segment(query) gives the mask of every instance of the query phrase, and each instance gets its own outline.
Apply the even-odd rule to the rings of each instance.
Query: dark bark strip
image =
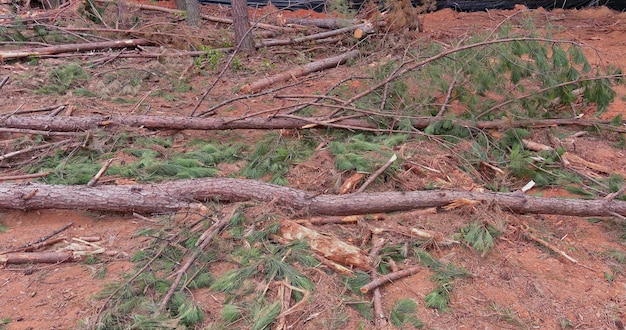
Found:
[[[29,210],[49,208],[66,209],[85,209],[99,211],[138,212],[154,213],[159,212],[170,212],[190,207],[193,203],[211,200],[228,201],[245,201],[249,200],[271,202],[294,209],[297,213],[311,215],[343,215],[379,213],[444,206],[458,199],[463,198],[497,204],[503,209],[518,213],[555,214],[577,216],[610,216],[615,214],[626,215],[626,202],[615,200],[580,200],[536,197],[515,193],[484,193],[440,190],[436,191],[389,192],[363,193],[343,195],[318,195],[295,189],[252,180],[224,178],[206,178],[191,180],[180,180],[157,184],[146,184],[115,186],[98,186],[94,187],[49,185],[37,183],[22,183],[0,184],[0,208]],[[27,199],[23,198],[36,189],[37,194]]]

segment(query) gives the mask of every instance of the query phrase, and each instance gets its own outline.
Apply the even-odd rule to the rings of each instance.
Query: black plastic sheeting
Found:
[[[515,5],[524,5],[532,9],[542,7],[546,9],[563,8],[563,9],[582,8],[594,6],[605,6],[620,11],[626,10],[626,0],[529,0],[525,1],[503,0],[494,1],[484,0],[475,1],[473,0],[462,0],[458,1],[450,0],[437,0],[437,10],[449,8],[459,11],[482,11],[496,9],[513,9]],[[326,1],[322,0],[247,0],[248,6],[255,7],[267,6],[270,3],[280,9],[309,9],[317,11],[322,11],[326,10]],[[200,3],[207,4],[218,4],[230,6],[231,0],[199,0]],[[356,9],[360,8],[364,1],[360,0],[351,1],[345,0],[350,2],[351,8]],[[412,1],[415,6],[421,5],[421,1]]]

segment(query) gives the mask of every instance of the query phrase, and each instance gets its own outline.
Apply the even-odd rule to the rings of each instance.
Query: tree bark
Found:
[[[299,66],[290,70],[282,72],[273,76],[267,77],[246,85],[242,87],[242,92],[247,93],[255,92],[275,83],[302,76],[315,72],[335,67],[351,59],[356,58],[359,54],[359,50],[353,50],[348,52],[347,52],[340,55],[312,62],[305,65]]]
[[[68,44],[46,47],[30,48],[19,50],[14,50],[0,51],[0,61],[10,59],[14,59],[30,57],[35,57],[45,55],[49,55],[74,52],[81,52],[114,48],[121,48],[141,46],[151,44],[150,40],[142,39],[128,39],[124,40],[121,40],[72,44]]]
[[[72,252],[19,252],[17,253],[8,253],[0,256],[0,264],[18,264],[41,263],[60,263],[64,262],[75,261]]]
[[[10,115],[4,117],[0,116],[0,128],[30,129],[47,131],[68,132],[84,131],[97,128],[110,128],[119,126],[138,127],[153,129],[198,130],[254,129],[294,129],[315,123],[322,123],[328,118],[316,117],[298,119],[274,117],[275,118],[259,117],[240,118],[232,117],[210,118],[189,117],[116,115],[106,116],[72,117],[28,116]],[[364,120],[346,119],[332,122],[333,126],[349,126],[354,129],[363,128],[376,129],[375,125]]]
[[[576,216],[603,216],[626,215],[626,202],[617,200],[584,200],[549,198],[530,196],[519,193],[485,193],[441,190],[435,191],[389,192],[365,193],[342,195],[319,195],[296,189],[275,185],[253,180],[224,178],[207,178],[191,180],[180,180],[156,184],[145,184],[114,186],[98,186],[94,187],[49,185],[37,183],[22,183],[0,184],[0,208],[27,210],[51,208],[62,209],[83,209],[99,211],[156,213],[157,212],[172,212],[193,207],[199,202],[216,200],[225,201],[256,201],[271,202],[294,209],[301,215],[345,215],[379,213],[445,206],[461,198],[479,201],[489,205],[496,204],[505,210],[520,213],[553,214]]]
[[[249,54],[255,51],[254,41],[251,33],[248,32],[250,28],[250,24],[247,5],[247,0],[232,0],[231,4],[233,20],[233,26],[235,33],[235,46],[238,46],[241,51]]]
[[[247,118],[225,117],[216,118],[182,117],[161,116],[121,115],[81,117],[22,116],[18,113],[10,116],[0,117],[0,128],[28,129],[61,132],[83,131],[100,127],[125,126],[132,127],[144,127],[150,129],[211,130],[240,129],[264,129],[297,128],[317,122],[323,122],[329,118],[322,117],[314,117],[298,119],[291,117],[251,117]],[[526,120],[514,121],[499,120],[491,121],[473,121],[457,119],[453,119],[452,123],[456,125],[481,129],[503,129],[517,127],[544,127],[566,125],[574,125],[587,127],[602,126],[615,131],[626,132],[626,130],[618,127],[610,126],[610,121],[563,118],[559,119]],[[376,129],[376,126],[364,120],[354,120],[346,119],[331,122],[336,126],[349,126],[353,129]],[[423,129],[435,121],[440,121],[445,119],[433,117],[416,117],[412,119],[413,125],[416,129]],[[278,97],[298,97],[288,95]]]
[[[198,1],[196,0],[184,0],[186,9],[186,20],[188,25],[195,27],[199,27],[200,25],[201,14],[200,13],[200,5]]]

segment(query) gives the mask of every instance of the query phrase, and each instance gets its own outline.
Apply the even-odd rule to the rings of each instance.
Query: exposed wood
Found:
[[[356,58],[359,54],[359,50],[353,50],[337,56],[336,56],[309,63],[272,76],[261,79],[246,85],[242,88],[242,92],[247,93],[253,93],[269,86],[273,84],[302,76],[334,67],[344,63],[350,59]]]
[[[369,271],[371,268],[367,257],[363,251],[357,247],[346,243],[333,237],[324,235],[314,230],[302,226],[291,220],[283,220],[281,223],[278,236],[288,241],[297,240],[303,240],[307,242],[312,250],[326,258],[342,265],[353,267],[364,270]]]
[[[607,166],[589,161],[573,153],[566,151],[561,156],[561,160],[564,167],[569,168],[573,165],[583,166],[593,170],[599,172],[610,175],[614,173],[626,178],[626,170],[615,169],[614,170]],[[552,147],[539,143],[525,139],[522,140],[525,148],[535,151],[541,151],[554,150]]]
[[[54,46],[33,48],[29,48],[18,50],[4,50],[0,51],[0,60],[27,58],[35,57],[45,55],[49,55],[65,53],[82,52],[98,50],[103,50],[117,48],[122,48],[151,45],[150,41],[146,39],[127,39],[123,40],[107,41],[75,44],[66,44]]]
[[[326,118],[316,117],[298,119],[277,117],[269,118],[255,117],[241,118],[231,117],[209,118],[185,117],[130,115],[122,115],[79,117],[20,116],[14,116],[0,117],[0,128],[37,129],[47,131],[71,132],[82,131],[98,128],[109,128],[118,126],[137,127],[152,129],[197,130],[257,129],[281,129],[300,128],[315,123],[323,124]],[[363,127],[372,129],[377,126],[364,120],[346,119],[331,122],[331,126],[344,125],[353,128]]]
[[[517,193],[474,192],[438,190],[399,192],[380,192],[339,195],[315,194],[300,190],[254,180],[225,178],[205,178],[192,180],[179,180],[157,184],[145,184],[114,186],[108,185],[94,187],[49,185],[38,183],[8,183],[0,184],[0,208],[28,210],[51,208],[140,213],[173,212],[196,207],[197,202],[217,200],[224,201],[242,201],[251,200],[269,202],[288,207],[303,215],[346,215],[391,212],[445,206],[461,198],[476,200],[488,205],[497,204],[503,209],[518,213],[555,214],[577,216],[613,216],[613,214],[626,215],[626,202],[618,200],[583,200],[535,197]],[[27,201],[22,198],[36,188],[39,192]]]
[[[9,253],[0,255],[0,264],[17,264],[40,263],[60,263],[74,260],[73,253],[71,252],[18,252],[14,253]]]
[[[87,183],[87,186],[92,187],[96,185],[102,176],[110,166],[115,159],[116,158],[112,158],[106,161],[105,162],[105,163],[92,179]]]

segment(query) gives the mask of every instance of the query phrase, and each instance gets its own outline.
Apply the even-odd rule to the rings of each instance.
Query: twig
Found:
[[[475,116],[475,121],[494,111],[501,108],[506,105],[526,98],[533,97],[541,93],[551,90],[570,85],[574,85],[581,82],[592,81],[608,78],[620,78],[626,76],[626,74],[615,74],[613,75],[609,75],[598,77],[593,77],[581,78],[571,81],[564,82],[559,84],[543,88],[536,91],[533,91],[523,95],[512,98],[504,102],[498,104],[490,108]]]
[[[101,177],[106,171],[115,159],[116,158],[112,158],[108,160],[105,163],[98,172],[87,184],[88,187],[92,187],[95,186]]]
[[[457,79],[461,72],[460,68],[454,75],[454,77],[449,87],[445,98],[443,102],[439,111],[435,117],[441,117],[445,110],[448,105],[448,103],[450,100],[452,92],[456,83]]]
[[[44,172],[29,174],[18,175],[8,176],[4,176],[0,177],[0,182],[3,181],[7,181],[18,180],[36,178],[40,177],[44,177],[52,173],[51,171],[48,171]]]
[[[56,109],[61,106],[66,106],[69,104],[62,104],[58,105],[54,105],[41,108],[26,110],[21,110],[16,112],[15,114],[21,114],[32,113],[50,111]]]
[[[0,252],[0,254],[12,253],[13,252],[25,251],[30,247],[40,243],[44,242],[54,236],[64,231],[74,224],[73,223],[72,221],[61,228],[56,230],[49,234],[35,241],[26,244],[9,251]]]
[[[375,317],[375,325],[378,330],[382,330],[386,328],[387,322],[382,304],[382,296],[379,288],[377,286],[374,290],[372,300],[373,298],[373,305]],[[377,257],[379,253],[382,249],[387,239],[374,237],[371,239],[375,241],[374,247],[370,251],[368,258],[372,267],[371,277],[373,282],[379,278],[376,269],[376,267],[373,262]]]
[[[94,0],[87,0],[86,2],[88,3],[92,10],[91,12],[106,28],[110,28],[104,19],[103,19],[93,1]]]
[[[226,100],[217,104],[202,112],[197,115],[197,117],[204,117],[212,114],[218,109],[224,106],[229,104],[240,100],[249,99],[269,94],[288,88],[296,86],[304,82],[319,78],[319,76],[312,76],[295,82],[291,84],[286,85],[271,89],[261,92],[249,95],[244,95]]]
[[[161,255],[170,244],[165,244],[149,261],[130,278],[123,284],[122,284],[115,289],[104,301],[96,314],[96,325],[100,324],[102,313],[107,305],[113,298],[124,286],[129,284],[137,278],[144,271],[151,266],[154,261],[161,257]]]
[[[71,138],[63,141],[52,143],[42,145],[34,146],[24,149],[13,152],[8,153],[1,156],[0,157],[0,161],[1,161],[26,153],[42,149],[49,148],[57,147],[64,144],[71,142]]]
[[[146,222],[151,223],[155,223],[159,221],[155,220],[154,220],[137,213],[133,213],[132,215],[137,218]]]
[[[292,114],[312,105],[317,102],[321,101],[322,99],[326,97],[330,97],[329,94],[336,88],[340,86],[344,83],[350,80],[359,79],[372,79],[369,77],[353,77],[355,76],[351,77],[345,78],[336,83],[328,89],[324,95],[318,97],[318,96],[314,97],[314,100],[308,103],[307,103],[300,105],[293,109],[285,113],[286,114]]]
[[[557,247],[538,237],[530,233],[525,233],[526,236],[532,240],[540,244],[556,253],[560,255],[569,261],[575,264],[579,263],[578,262],[577,260],[571,257],[561,250],[557,248]]]
[[[405,74],[418,69],[434,61],[447,57],[452,54],[462,51],[494,44],[514,42],[533,41],[539,41],[555,43],[562,43],[578,45],[581,44],[568,40],[562,40],[543,38],[521,37],[523,38],[510,38],[494,40],[490,40],[463,46],[448,50],[418,62],[417,60],[413,60],[403,63],[404,68],[380,81],[371,87],[369,89],[355,95],[343,103],[344,105],[351,104],[376,90],[393,81]]]
[[[406,277],[416,274],[421,268],[421,266],[415,266],[410,268],[409,268],[395,272],[390,273],[379,277],[375,280],[367,284],[360,288],[360,291],[365,294],[374,289],[380,286],[397,280]]]
[[[7,76],[3,78],[0,82],[0,89],[2,89],[2,88],[6,83],[9,79],[9,76]]]
[[[0,128],[0,132],[14,133],[29,134],[39,135],[46,136],[75,136],[79,134],[81,133],[69,132],[55,132],[39,130],[24,129],[12,128]]]
[[[360,193],[364,191],[368,186],[394,162],[397,158],[396,154],[393,154],[391,158],[380,168],[366,180],[366,182],[358,189],[356,193]]]
[[[224,209],[228,213],[206,231],[200,237],[196,244],[197,249],[194,252],[179,269],[176,279],[174,280],[167,293],[164,297],[159,306],[159,311],[164,311],[169,301],[173,295],[186,272],[191,267],[193,263],[200,255],[215,235],[227,225],[237,210],[240,204],[235,203],[230,205]]]
[[[296,287],[293,286],[288,283],[286,279],[282,281],[275,283],[278,285],[282,285],[290,289],[290,290],[294,290],[299,292],[304,295],[303,296],[298,303],[297,303],[288,309],[282,312],[281,313],[277,318],[279,318],[287,316],[295,312],[299,309],[301,305],[309,301],[310,292],[306,290]]]
[[[620,196],[626,192],[626,182],[619,190],[613,193],[608,194],[604,199],[607,203],[608,202]]]
[[[66,105],[60,105],[52,111],[49,115],[51,117],[53,117],[57,115],[63,110],[65,109]]]
[[[373,296],[373,305],[375,316],[375,325],[378,330],[382,330],[386,329],[387,321],[382,304],[382,295],[378,287],[374,289]]]
[[[381,99],[379,110],[381,113],[385,111],[384,110],[388,95],[389,84],[385,84],[383,89],[383,93]]]

